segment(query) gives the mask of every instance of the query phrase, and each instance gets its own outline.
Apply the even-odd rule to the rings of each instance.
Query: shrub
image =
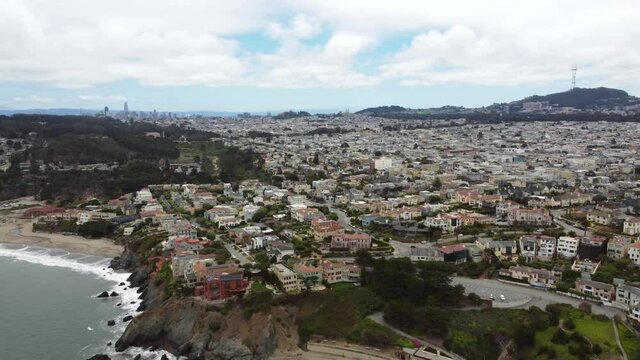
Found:
[[[553,335],[551,339],[551,343],[565,345],[569,342],[569,337],[566,333],[566,332],[559,328],[558,328]]]
[[[567,329],[568,330],[573,330],[575,329],[575,325],[572,319],[568,319],[563,321],[563,327]]]
[[[217,321],[213,321],[209,323],[209,328],[210,332],[214,333],[218,331],[219,330],[221,326],[219,322]]]
[[[581,302],[579,306],[579,310],[586,314],[591,314],[592,308],[590,303],[585,302]]]
[[[594,344],[592,348],[592,350],[593,354],[598,355],[600,355],[603,351],[602,347],[598,344]]]

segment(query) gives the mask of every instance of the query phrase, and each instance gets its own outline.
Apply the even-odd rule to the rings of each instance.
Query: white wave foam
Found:
[[[136,316],[140,314],[137,309],[141,301],[136,287],[131,289],[126,281],[130,273],[115,271],[108,267],[111,259],[97,256],[73,253],[60,249],[50,249],[32,245],[14,244],[0,244],[0,256],[42,265],[66,268],[78,272],[98,277],[113,282],[113,286],[107,290],[110,294],[113,290],[119,294],[118,298],[109,298],[108,300],[118,300],[114,304],[120,303],[120,312],[117,316],[115,326],[109,328],[107,324],[108,319],[104,319],[102,327],[112,333],[112,338],[106,340],[115,344],[116,340],[123,334],[128,323],[123,322],[122,318],[128,315]],[[114,346],[104,346],[94,347],[88,346],[80,352],[90,355],[100,353],[107,354],[113,359],[132,359],[140,353],[142,360],[156,360],[165,355],[170,359],[180,359],[165,351],[153,351],[132,347],[121,353],[116,352]],[[127,285],[121,287],[121,282]],[[99,301],[108,299],[95,299]],[[82,262],[83,260],[92,262]]]

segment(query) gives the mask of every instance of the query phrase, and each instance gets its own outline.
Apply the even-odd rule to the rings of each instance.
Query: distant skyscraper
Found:
[[[124,105],[124,111],[125,115],[127,115],[129,111],[128,104],[125,100]]]

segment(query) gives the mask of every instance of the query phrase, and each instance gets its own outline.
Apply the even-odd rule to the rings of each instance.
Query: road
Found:
[[[393,326],[386,323],[383,317],[383,312],[378,312],[369,316],[369,318],[379,324],[387,327],[395,332],[399,335],[409,339],[412,339],[418,342],[425,347],[430,347],[434,349],[439,350],[455,360],[465,360],[464,358],[456,354],[450,352],[438,346],[415,337],[398,329]]]
[[[576,227],[568,223],[561,219],[561,216],[565,214],[566,210],[562,209],[556,209],[550,211],[553,216],[553,220],[555,224],[563,228],[564,231],[568,233],[572,231],[576,233],[577,235],[591,237],[593,233],[589,230],[584,230]]]
[[[484,279],[474,279],[455,277],[451,279],[453,285],[462,285],[465,289],[467,293],[473,292],[486,299],[492,294],[498,299],[500,294],[504,294],[506,299],[505,306],[500,307],[508,307],[509,303],[513,303],[515,308],[528,308],[532,306],[536,306],[544,309],[548,304],[559,303],[565,303],[573,306],[578,307],[582,300],[560,295],[553,292],[522,286],[505,283],[496,280]],[[592,304],[592,312],[595,314],[603,314],[611,318],[617,314],[624,318],[625,316],[624,312],[616,308]],[[520,303],[528,298],[529,300],[524,304]]]
[[[228,243],[224,245],[226,249],[230,252],[233,258],[238,260],[239,262],[240,260],[240,265],[242,265],[253,262],[254,261],[250,260],[249,255],[241,251],[233,244]]]
[[[327,206],[331,212],[335,213],[338,217],[338,221],[346,230],[351,231],[359,231],[359,229],[358,229],[351,224],[351,219],[345,212],[338,208],[334,208],[332,204],[327,204]]]

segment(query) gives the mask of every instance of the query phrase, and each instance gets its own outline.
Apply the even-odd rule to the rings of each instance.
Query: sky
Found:
[[[0,5],[0,108],[121,108],[126,100],[131,110],[183,111],[196,110],[238,111],[266,111],[314,109],[357,110],[368,106],[397,105],[418,108],[448,105],[479,106],[514,100],[530,95],[564,91],[570,88],[572,64],[578,65],[577,87],[617,87],[640,96],[640,6],[636,0],[446,0],[316,0],[98,0],[1,0]]]

